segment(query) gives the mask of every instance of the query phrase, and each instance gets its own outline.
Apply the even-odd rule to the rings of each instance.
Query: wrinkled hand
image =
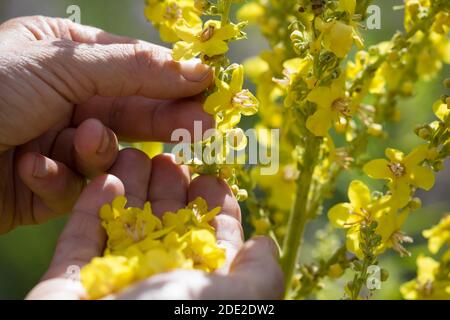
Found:
[[[115,197],[125,194],[129,201],[128,205],[142,207],[145,201],[150,200],[155,215],[161,215],[167,211],[175,211],[186,206],[188,202],[200,196],[207,201],[210,209],[219,206],[223,209],[213,222],[216,232],[219,245],[226,249],[227,261],[224,269],[212,274],[196,271],[179,270],[154,276],[108,298],[115,299],[275,299],[283,297],[283,276],[277,261],[278,253],[274,243],[269,238],[256,238],[243,245],[243,238],[240,220],[241,216],[239,206],[231,191],[223,181],[211,176],[202,176],[191,181],[187,167],[176,165],[172,157],[167,155],[160,155],[151,160],[139,151],[128,149],[121,152],[109,175],[96,178],[83,192],[64,231],[60,237],[52,263],[42,282],[29,294],[28,299],[81,299],[85,293],[80,283],[68,278],[68,267],[74,265],[81,267],[87,263],[94,257],[102,254],[105,244],[106,237],[98,216],[99,210],[103,204],[111,202]]]
[[[14,19],[0,25],[0,234],[22,224],[40,223],[71,210],[85,183],[85,176],[93,177],[108,170],[116,159],[118,150],[116,134],[120,139],[144,141],[169,141],[172,130],[179,128],[192,129],[194,120],[202,121],[205,129],[212,126],[213,120],[203,112],[199,97],[189,98],[199,94],[209,86],[213,76],[207,67],[196,61],[177,63],[171,59],[170,50],[148,43],[110,34],[98,29],[75,24],[68,20],[40,17],[28,17]]]

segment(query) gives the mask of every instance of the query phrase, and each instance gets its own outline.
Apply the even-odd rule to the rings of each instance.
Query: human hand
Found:
[[[151,160],[137,150],[126,149],[120,152],[118,159],[111,171],[112,175],[98,177],[84,190],[75,207],[72,215],[58,242],[52,263],[42,282],[36,286],[28,296],[28,299],[80,299],[86,295],[80,282],[69,279],[66,272],[71,265],[82,267],[94,257],[102,255],[105,244],[106,236],[98,216],[99,210],[104,203],[110,203],[115,197],[126,194],[130,206],[142,207],[145,201],[150,200],[154,214],[161,215],[167,211],[175,211],[186,206],[188,202],[198,197],[203,197],[211,208],[219,206],[223,209],[213,222],[219,245],[226,249],[227,261],[224,267],[217,272],[210,274],[195,270],[178,270],[156,275],[123,291],[107,297],[107,299],[274,299],[281,298],[283,293],[283,276],[277,261],[278,253],[274,243],[269,238],[256,238],[244,244],[240,220],[241,216],[239,206],[229,187],[222,181],[212,176],[201,176],[191,181],[187,167],[175,165],[173,158],[167,155],[160,155]]]
[[[8,231],[19,225],[39,223],[65,213],[70,212],[85,183],[84,176],[93,177],[107,171],[117,158],[118,147],[116,136],[127,141],[159,141],[168,142],[173,129],[184,128],[192,131],[194,121],[202,121],[204,130],[214,125],[211,117],[204,113],[200,99],[196,96],[206,89],[212,81],[212,74],[207,67],[197,62],[178,63],[171,59],[170,50],[148,43],[110,34],[95,28],[79,25],[67,20],[42,17],[25,17],[11,20],[0,26],[0,234]]]

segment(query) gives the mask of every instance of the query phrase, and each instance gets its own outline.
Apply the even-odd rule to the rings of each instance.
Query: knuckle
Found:
[[[140,70],[153,71],[159,68],[164,66],[169,63],[167,52],[164,50],[160,50],[153,46],[140,43],[135,43],[137,44],[132,44],[134,57],[136,62],[136,67]]]

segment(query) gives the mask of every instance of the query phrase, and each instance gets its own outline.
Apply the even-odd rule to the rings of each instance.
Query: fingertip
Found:
[[[123,184],[120,179],[110,174],[106,174],[97,177],[90,182],[83,191],[77,203],[74,208],[74,212],[78,211],[91,213],[96,216],[98,212],[103,205],[107,203],[110,203],[117,197],[125,194],[125,189]]]
[[[128,198],[127,206],[136,207],[143,207],[147,199],[147,193],[149,181],[151,173],[152,163],[151,159],[142,151],[132,148],[127,148],[120,151],[116,161],[110,171],[110,172],[121,180],[125,188],[127,200]]]
[[[74,137],[74,145],[76,164],[80,172],[87,176],[91,177],[96,176],[105,172],[109,169],[117,158],[118,151],[118,141],[113,131],[103,125],[103,123],[96,119],[87,119],[77,128]]]
[[[109,137],[106,137],[106,131],[104,126],[99,120],[95,119],[87,119],[80,124],[76,130],[74,138],[74,146],[76,151],[81,155],[91,155],[96,153],[104,147],[103,142]]]
[[[247,242],[248,246],[252,247],[259,252],[270,253],[274,258],[278,259],[279,257],[279,250],[277,246],[273,240],[269,237],[265,236],[255,236]]]
[[[200,59],[194,59],[179,62],[177,66],[180,73],[187,81],[197,83],[201,88],[205,89],[209,87],[212,83],[213,77],[213,69],[209,66],[202,63]]]
[[[186,206],[188,190],[190,179],[190,174],[188,168],[177,164],[173,155],[169,154],[162,154],[155,156],[152,160],[152,171],[148,191],[148,196],[155,214],[160,216],[165,212],[169,211],[174,212]]]

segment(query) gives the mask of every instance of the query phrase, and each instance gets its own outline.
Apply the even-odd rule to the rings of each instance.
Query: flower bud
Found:
[[[383,133],[383,126],[379,124],[375,123],[374,123],[370,125],[367,130],[368,134],[375,137],[380,137]]]
[[[337,264],[334,264],[329,267],[328,274],[329,277],[335,279],[340,277],[344,272],[340,264],[336,263]]]
[[[232,167],[228,166],[224,166],[220,168],[219,175],[220,178],[225,180],[231,178],[233,175],[233,171]]]
[[[435,160],[438,157],[439,153],[438,149],[435,147],[433,147],[429,149],[427,153],[427,159],[431,160]]]
[[[438,172],[443,170],[444,169],[444,165],[442,160],[438,160],[440,161],[436,161],[433,165],[433,167],[434,171]]]
[[[248,198],[248,194],[247,190],[243,189],[241,189],[237,192],[236,197],[238,201],[246,201]]]
[[[450,88],[450,78],[446,78],[443,82],[443,83],[446,88]]]
[[[422,206],[422,202],[420,198],[416,197],[415,197],[410,201],[409,206],[412,210],[417,210],[421,208]]]
[[[381,267],[380,276],[380,280],[383,282],[387,281],[389,277],[389,273],[386,269],[382,268]]]
[[[428,125],[422,125],[424,126],[420,126],[415,129],[415,134],[422,139],[428,141],[430,140],[433,134],[433,132],[432,128]]]
[[[238,186],[234,184],[234,185],[231,186],[231,190],[235,196],[238,194],[239,190],[240,190]]]

